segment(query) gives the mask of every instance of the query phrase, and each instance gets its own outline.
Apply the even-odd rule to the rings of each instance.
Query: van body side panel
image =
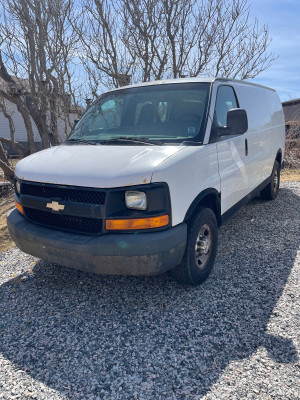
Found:
[[[232,137],[223,137],[216,143],[218,155],[219,173],[221,181],[221,214],[225,213],[230,208],[247,195],[248,191],[249,171],[248,159],[245,154],[245,134]]]
[[[151,182],[167,182],[169,186],[171,200],[172,214],[172,222],[173,226],[183,222],[187,211],[195,198],[204,190],[208,188],[215,188],[220,194],[220,179],[218,169],[218,162],[216,144],[214,143],[203,146],[188,146],[182,151],[165,160],[154,170]]]
[[[244,84],[239,84],[235,83],[236,92],[240,103],[240,107],[246,110],[248,118],[248,130],[247,134],[248,144],[248,153],[250,168],[249,191],[253,190],[266,179],[270,177],[278,149],[284,150],[285,135],[284,120],[281,103],[276,92],[261,87],[257,87]]]
[[[240,103],[240,107],[246,110],[248,118],[248,129],[247,133],[248,147],[249,169],[250,176],[249,181],[249,192],[256,188],[260,183],[270,175],[267,167],[270,163],[271,154],[273,153],[271,148],[268,147],[268,138],[270,134],[270,119],[271,121],[266,94],[267,90],[263,88],[240,84],[236,84],[236,90]],[[272,164],[274,164],[274,157]]]
[[[272,169],[274,162],[276,156],[279,149],[282,151],[282,159],[283,161],[285,146],[285,121],[281,103],[279,98],[276,92],[266,91],[267,104],[269,109],[271,121],[270,132],[267,139],[267,146],[271,149],[270,154],[270,159],[267,164],[265,174],[268,175]]]

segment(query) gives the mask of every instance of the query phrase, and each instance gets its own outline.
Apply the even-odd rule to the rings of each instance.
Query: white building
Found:
[[[22,116],[18,111],[16,105],[9,101],[5,100],[4,99],[7,113],[11,115],[12,117],[15,129],[15,141],[19,142],[24,145],[28,144],[27,143],[27,134],[26,130]],[[58,136],[61,142],[65,140],[69,134],[74,123],[74,120],[78,118],[78,110],[74,107],[71,106],[69,115],[70,123],[66,122],[61,118],[58,119]],[[8,119],[4,115],[0,108],[0,136],[7,139],[11,139]],[[38,130],[33,120],[31,118],[34,135],[34,140],[38,149],[40,149],[41,143],[41,138],[39,134]],[[9,90],[6,83],[0,81],[0,86],[5,86],[6,90]],[[13,149],[9,149],[9,153],[11,153]]]

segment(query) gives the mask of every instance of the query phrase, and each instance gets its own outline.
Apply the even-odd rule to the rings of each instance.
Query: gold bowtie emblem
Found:
[[[57,211],[64,210],[65,206],[66,205],[59,204],[58,202],[52,201],[52,203],[47,203],[46,206],[47,208],[51,208],[53,211]]]

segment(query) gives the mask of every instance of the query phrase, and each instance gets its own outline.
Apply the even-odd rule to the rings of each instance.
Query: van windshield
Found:
[[[166,144],[188,142],[203,142],[210,83],[181,83],[179,84],[165,84],[131,88],[105,93],[96,100],[85,113],[75,127],[66,142],[110,143],[114,142],[130,144],[134,142],[141,144],[151,143],[155,144],[162,143]]]

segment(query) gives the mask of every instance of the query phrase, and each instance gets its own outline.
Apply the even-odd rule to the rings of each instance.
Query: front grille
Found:
[[[74,216],[54,213],[31,208],[24,207],[25,214],[27,218],[40,224],[55,228],[59,228],[64,230],[81,233],[90,234],[101,233],[102,229],[102,219]]]
[[[57,187],[45,184],[36,184],[22,183],[21,194],[52,199],[59,199],[65,201],[84,203],[103,205],[105,202],[105,197],[106,193],[102,191],[87,188],[77,189],[57,186]]]

